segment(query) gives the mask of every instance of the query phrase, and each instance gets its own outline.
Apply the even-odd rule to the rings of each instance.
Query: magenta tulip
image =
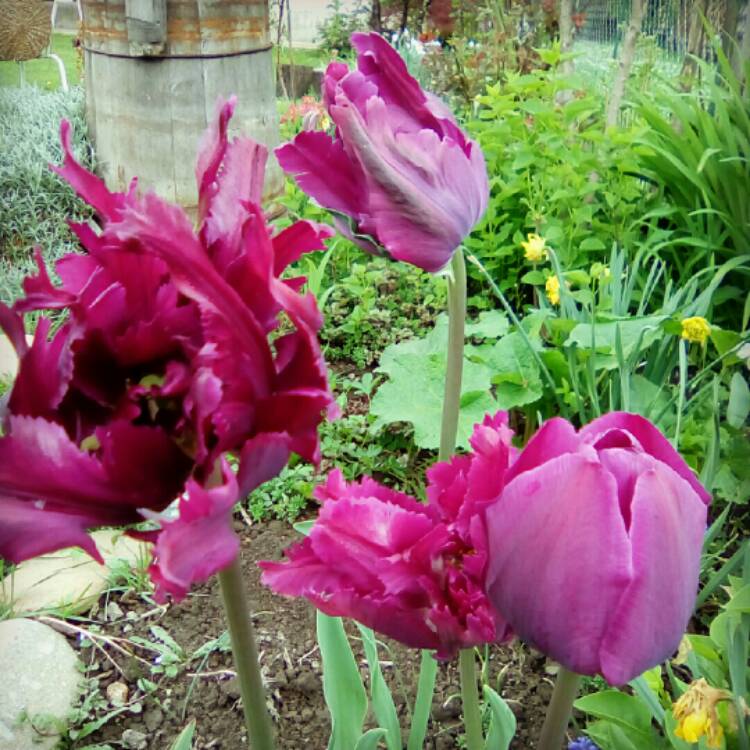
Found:
[[[337,131],[334,138],[322,132],[303,132],[275,152],[283,169],[296,178],[301,188],[339,218],[338,227],[369,252],[382,253],[434,273],[447,265],[458,246],[482,216],[487,206],[489,189],[485,163],[480,147],[460,130],[448,109],[436,98],[422,90],[394,49],[378,34],[355,33],[351,41],[358,54],[356,70],[350,72],[344,63],[330,63],[323,82],[323,98]]]
[[[287,562],[261,562],[263,582],[278,593],[305,597],[327,615],[350,617],[409,646],[436,650],[438,658],[451,658],[459,649],[506,639],[511,632],[490,605],[484,590],[488,556],[484,509],[499,496],[512,451],[506,414],[499,414],[476,426],[471,442],[474,452],[434,466],[428,472],[428,505],[367,479],[347,485],[337,470],[315,494],[324,504],[308,537],[287,551]]]
[[[586,675],[600,674],[613,685],[623,684],[669,657],[678,646],[692,613],[698,585],[702,545],[710,496],[666,439],[648,420],[633,414],[611,413],[592,422],[578,432],[562,418],[549,420],[530,441],[507,472],[502,497],[487,512],[490,546],[488,592],[492,603],[520,636],[571,671]]]
[[[227,139],[227,125],[235,103],[224,103],[201,144],[196,171],[200,196],[198,232],[184,211],[150,193],[111,193],[98,178],[81,167],[70,152],[69,124],[60,128],[66,161],[57,170],[96,211],[103,228],[97,233],[88,224],[71,224],[86,254],[69,254],[55,265],[62,284],[54,286],[39,255],[39,274],[24,280],[26,296],[11,309],[0,305],[0,324],[16,348],[21,364],[2,421],[0,444],[0,557],[16,562],[74,544],[102,559],[87,531],[96,526],[128,526],[149,518],[159,521],[162,529],[147,536],[156,542],[152,572],[159,596],[184,596],[193,581],[203,580],[233,560],[239,543],[231,528],[231,510],[236,501],[282,468],[291,450],[314,462],[319,457],[317,427],[332,400],[316,335],[321,321],[313,296],[298,293],[304,278],[280,279],[285,267],[307,250],[320,249],[329,230],[301,221],[272,238],[259,207],[267,150],[246,138]],[[32,345],[27,345],[21,313],[50,308],[67,312],[65,323],[50,337],[50,320],[40,319]],[[293,324],[283,336],[275,334],[281,312]],[[229,450],[239,459],[236,476],[223,460]],[[163,512],[178,499],[177,513]]]

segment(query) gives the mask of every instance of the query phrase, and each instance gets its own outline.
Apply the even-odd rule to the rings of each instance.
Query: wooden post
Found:
[[[135,57],[144,56],[157,56],[163,54],[165,50],[167,35],[167,7],[166,0],[125,0],[125,10],[127,34],[129,45],[130,54]]]
[[[644,0],[632,0],[630,18],[622,47],[617,74],[614,82],[608,105],[606,117],[606,127],[612,127],[617,124],[618,116],[624,93],[625,87],[634,59],[637,40],[641,30],[644,11]]]

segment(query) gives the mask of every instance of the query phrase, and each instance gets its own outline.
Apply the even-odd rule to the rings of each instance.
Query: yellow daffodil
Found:
[[[532,263],[536,263],[544,261],[547,257],[546,244],[545,240],[539,235],[535,233],[528,233],[526,242],[521,242],[524,252],[524,256],[526,260]]]
[[[698,343],[704,346],[711,333],[711,328],[708,322],[705,318],[698,316],[686,318],[681,321],[681,337],[688,342]]]
[[[560,283],[558,278],[555,274],[547,278],[545,286],[546,295],[551,304],[556,305],[560,304]]]
[[[716,707],[720,701],[731,700],[731,694],[727,691],[711,687],[703,677],[691,684],[684,694],[674,704],[672,710],[673,715],[678,723],[674,734],[679,738],[691,743],[697,743],[701,737],[706,736],[709,749],[721,748],[724,731],[720,723]]]

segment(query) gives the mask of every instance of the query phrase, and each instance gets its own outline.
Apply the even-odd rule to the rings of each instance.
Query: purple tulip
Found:
[[[506,485],[500,500],[487,511],[491,558],[488,579],[489,598],[518,635],[572,671],[585,675],[601,674],[613,685],[622,684],[666,659],[677,648],[693,610],[699,576],[701,551],[710,496],[658,429],[641,416],[611,412],[577,432],[565,419],[551,419],[537,432],[506,473]]]
[[[283,169],[296,178],[301,188],[338,217],[338,227],[369,252],[382,253],[434,273],[443,268],[486,209],[489,189],[484,158],[478,145],[463,134],[445,105],[421,89],[396,51],[377,33],[355,33],[351,41],[358,54],[356,70],[351,71],[342,63],[330,63],[323,82],[323,98],[336,129],[334,139],[323,132],[303,132],[275,152]]]

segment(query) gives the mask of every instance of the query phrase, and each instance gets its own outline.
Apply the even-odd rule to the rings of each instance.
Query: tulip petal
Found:
[[[564,454],[518,476],[506,486],[500,501],[489,507],[486,515],[489,537],[488,595],[493,604],[518,635],[549,655],[571,671],[590,675],[599,672],[599,647],[606,635],[610,614],[618,604],[622,590],[630,579],[630,558],[629,541],[619,509],[617,490],[612,476],[596,462],[580,455]]]
[[[356,219],[366,212],[366,185],[364,176],[357,164],[349,159],[340,140],[333,141],[327,134],[320,131],[305,131],[297,135],[293,141],[276,149],[275,154],[283,170],[294,177],[301,188],[325,208],[352,216]]]
[[[581,441],[577,435],[575,429],[568,421],[561,418],[555,417],[545,422],[531,438],[512,464],[509,469],[506,476],[506,483],[510,481],[521,474],[538,466],[548,460],[564,454],[578,452]]]
[[[232,528],[231,510],[240,498],[234,474],[225,462],[222,467],[223,481],[221,485],[207,489],[192,480],[188,482],[186,494],[181,498],[179,505],[179,519],[172,521],[164,521],[154,549],[154,558],[149,571],[156,587],[155,598],[158,602],[164,602],[168,594],[178,601],[186,595],[192,584],[202,582],[231,563],[237,556],[239,549],[239,540]]]
[[[639,476],[636,482],[631,508],[632,579],[617,606],[611,612],[610,623],[599,653],[603,675],[612,686],[624,684],[646,670],[666,660],[677,648],[693,611],[698,585],[702,544],[706,523],[707,509],[702,499],[687,482],[669,468],[652,460],[652,468]]]
[[[648,420],[639,415],[625,412],[612,412],[595,419],[580,431],[579,435],[584,441],[594,443],[603,439],[606,432],[610,430],[623,430],[631,434],[638,442],[644,451],[673,469],[678,475],[688,482],[704,503],[709,504],[711,500],[711,495],[703,486],[690,468],[661,432]]]

